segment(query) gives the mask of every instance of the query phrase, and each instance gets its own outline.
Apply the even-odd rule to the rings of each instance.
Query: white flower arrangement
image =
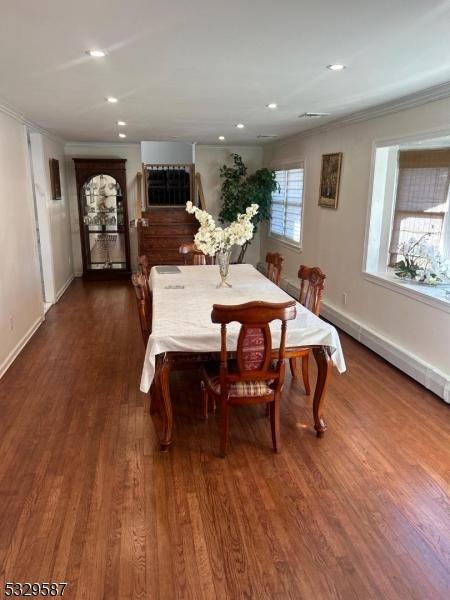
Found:
[[[242,246],[246,242],[251,240],[253,236],[254,226],[251,219],[258,213],[259,204],[253,204],[247,208],[245,214],[239,214],[236,220],[226,228],[218,227],[213,218],[209,213],[194,206],[190,200],[186,204],[186,211],[194,215],[201,225],[194,239],[195,246],[206,255],[213,256],[219,251],[228,250],[234,245]]]
[[[394,265],[396,276],[404,279],[408,279],[429,285],[436,285],[440,283],[450,283],[450,261],[443,259],[440,254],[433,245],[426,243],[427,238],[431,237],[431,233],[426,233],[418,239],[412,238],[407,242],[401,244],[398,251],[403,258]]]

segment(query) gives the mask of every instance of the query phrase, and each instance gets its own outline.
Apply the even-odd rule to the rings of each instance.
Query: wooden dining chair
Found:
[[[189,264],[198,265],[207,265],[206,255],[202,252],[196,248],[194,243],[183,243],[179,248],[179,254],[183,257],[185,265]]]
[[[300,284],[299,303],[318,316],[320,311],[320,304],[324,288],[325,274],[317,267],[309,267],[301,265],[298,272],[298,276],[300,280]],[[300,348],[296,349],[288,349],[284,355],[289,359],[291,372],[294,378],[298,377],[297,368],[297,359],[301,357],[302,363],[302,376],[306,394],[309,396],[311,392],[309,378],[309,362],[310,348]]]
[[[282,254],[269,252],[266,255],[266,270],[268,279],[277,285],[280,285],[283,264],[284,258]]]
[[[138,256],[137,261],[138,267],[138,271],[148,279],[150,275],[150,264],[147,256],[145,254],[143,255]]]
[[[147,348],[148,340],[152,331],[153,313],[153,300],[147,277],[141,272],[132,274],[131,279],[135,290],[138,313],[142,337],[145,349]],[[189,352],[182,353],[170,358],[171,365],[171,369],[175,371],[199,369],[205,362],[212,362],[215,358],[213,354],[207,353],[193,353]],[[150,393],[150,413],[153,414],[158,408],[160,394],[155,386],[154,380]]]
[[[285,353],[285,342],[287,321],[295,318],[296,314],[295,301],[278,304],[254,301],[238,305],[214,305],[211,316],[212,322],[221,325],[221,343],[220,366],[216,363],[214,367],[206,365],[202,370],[202,394],[203,404],[207,409],[210,399],[218,400],[220,407],[220,456],[226,456],[229,422],[229,410],[231,405],[269,403],[273,448],[275,453],[280,451],[280,401],[285,371],[284,363]],[[235,321],[241,325],[237,345],[237,350],[232,361],[227,348],[227,325]],[[281,320],[281,337],[277,359],[272,362],[272,338],[269,324],[275,320]]]
[[[138,313],[139,317],[142,336],[145,348],[147,347],[147,343],[152,329],[152,300],[147,278],[140,272],[136,273],[133,273],[131,279],[135,290]]]

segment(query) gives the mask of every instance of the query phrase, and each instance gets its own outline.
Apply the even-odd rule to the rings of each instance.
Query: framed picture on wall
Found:
[[[52,200],[61,200],[62,196],[61,191],[60,175],[59,166],[59,161],[56,159],[50,159],[50,170],[51,188]]]
[[[320,183],[319,206],[336,209],[338,205],[339,190],[342,159],[343,153],[322,154],[322,161]]]

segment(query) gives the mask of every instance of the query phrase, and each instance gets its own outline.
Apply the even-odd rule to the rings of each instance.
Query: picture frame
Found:
[[[57,159],[50,159],[49,163],[50,165],[51,194],[53,200],[61,200],[62,198],[60,177],[59,162]]]
[[[328,208],[337,209],[338,205],[342,161],[343,153],[332,153],[322,155],[322,160],[320,180],[319,199],[319,206]]]

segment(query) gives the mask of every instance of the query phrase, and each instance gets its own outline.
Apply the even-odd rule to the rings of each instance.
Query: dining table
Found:
[[[193,369],[198,360],[220,353],[220,327],[210,321],[213,304],[235,305],[253,301],[262,301],[276,303],[291,301],[292,297],[276,285],[250,264],[232,264],[227,278],[232,287],[218,287],[220,278],[217,265],[191,265],[181,266],[174,272],[159,272],[157,267],[152,268],[149,278],[152,301],[152,330],[148,340],[143,367],[140,387],[141,391],[147,393],[151,390],[152,403],[154,394],[158,399],[158,405],[162,420],[162,428],[159,435],[161,451],[167,451],[172,443],[173,415],[169,384],[171,371],[179,358],[192,358]],[[322,437],[326,429],[323,411],[328,380],[333,364],[341,374],[345,371],[345,362],[338,334],[334,326],[323,320],[297,302],[295,319],[287,323],[286,349],[306,347],[311,349],[317,365],[317,376],[312,405],[314,427],[318,437]],[[230,351],[236,350],[240,326],[237,322],[229,326],[227,333],[227,344]],[[278,348],[281,329],[279,322],[271,322],[272,348]]]

